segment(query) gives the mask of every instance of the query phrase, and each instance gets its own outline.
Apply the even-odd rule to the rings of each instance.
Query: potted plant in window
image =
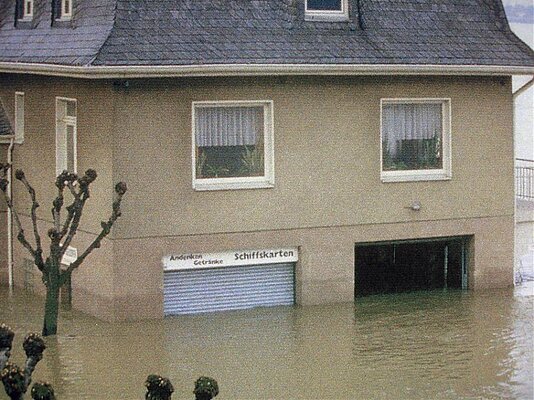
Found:
[[[214,178],[225,177],[229,175],[230,173],[229,169],[225,167],[221,166],[213,166],[209,164],[206,164],[204,169],[204,173],[201,177],[208,178]]]
[[[199,177],[204,177],[204,168],[206,163],[207,157],[205,152],[198,150],[197,154],[196,167],[196,176]]]
[[[248,146],[244,146],[243,152],[241,156],[241,167],[240,172],[245,176],[262,176],[264,173],[264,152],[263,147],[259,144],[252,148]]]

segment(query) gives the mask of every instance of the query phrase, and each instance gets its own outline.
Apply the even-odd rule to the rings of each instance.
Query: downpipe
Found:
[[[10,293],[13,292],[14,284],[13,268],[14,268],[13,241],[13,219],[12,210],[9,206],[7,209],[7,227],[8,261],[8,275],[9,289]],[[9,145],[7,158],[7,162],[10,167],[9,167],[7,179],[8,179],[8,195],[9,199],[13,200],[12,181],[12,169],[12,158],[15,141],[14,138],[12,138]]]

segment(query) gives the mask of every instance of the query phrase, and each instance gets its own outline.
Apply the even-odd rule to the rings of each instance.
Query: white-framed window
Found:
[[[349,17],[348,4],[348,0],[305,0],[305,20],[311,20],[334,21],[347,20]]]
[[[77,173],[77,103],[76,99],[72,99],[57,97],[56,100],[56,176],[65,170],[73,173]]]
[[[55,0],[57,1],[56,6],[56,19],[65,20],[69,20],[72,18],[73,8],[73,1],[75,0]]]
[[[15,95],[15,142],[19,144],[23,143],[24,139],[25,125],[24,96],[24,92],[16,92]]]
[[[269,188],[274,186],[273,125],[273,101],[206,101],[192,102],[192,164],[193,186],[194,190],[214,190],[237,189]]]
[[[33,18],[34,12],[34,0],[18,0],[18,19],[21,20],[25,21],[30,20]]]
[[[381,166],[381,181],[389,182],[439,180],[446,180],[451,178],[451,100],[440,98],[410,98],[406,99],[381,99],[381,144],[380,148]]]

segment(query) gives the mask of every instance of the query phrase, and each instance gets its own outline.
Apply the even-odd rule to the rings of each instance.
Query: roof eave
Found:
[[[398,64],[220,64],[198,65],[118,66],[73,66],[48,64],[0,62],[0,73],[15,73],[93,79],[159,78],[174,77],[245,76],[298,75],[478,75],[493,76],[534,75],[534,66],[467,65]]]

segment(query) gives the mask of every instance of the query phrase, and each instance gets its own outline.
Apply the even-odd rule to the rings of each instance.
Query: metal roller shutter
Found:
[[[204,312],[221,311],[243,309],[261,306],[294,305],[294,263],[285,263],[281,264],[258,265],[164,272],[164,315],[191,314]]]

